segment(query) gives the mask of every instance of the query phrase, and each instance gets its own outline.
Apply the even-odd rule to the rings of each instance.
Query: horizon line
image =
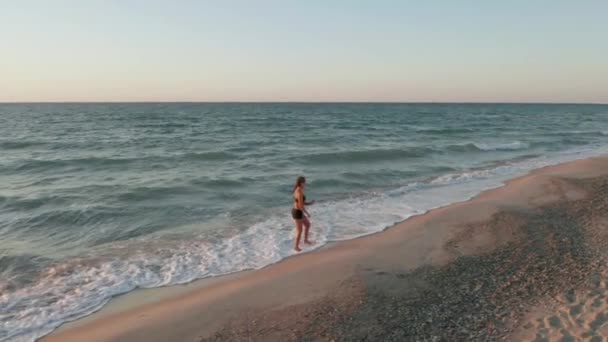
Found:
[[[184,101],[163,101],[104,101],[56,101],[0,101],[0,105],[9,104],[521,104],[570,105],[608,105],[608,102],[593,101],[585,102],[568,102],[532,101],[523,101],[519,102],[515,101],[289,101],[241,101],[237,100],[219,101],[192,101],[188,100]]]

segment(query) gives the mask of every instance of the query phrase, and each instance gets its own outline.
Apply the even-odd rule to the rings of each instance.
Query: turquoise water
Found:
[[[608,105],[396,104],[0,104],[0,299],[0,341],[30,341],[45,334],[62,323],[98,310],[110,297],[141,287],[153,287],[187,282],[198,278],[263,267],[292,255],[293,224],[290,219],[291,189],[298,174],[308,178],[307,197],[318,201],[312,208],[312,232],[317,248],[325,243],[374,233],[416,214],[473,196],[483,190],[501,185],[503,181],[538,167],[604,153],[608,147]]]

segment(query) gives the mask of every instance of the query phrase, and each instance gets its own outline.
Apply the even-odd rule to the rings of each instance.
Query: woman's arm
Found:
[[[310,217],[310,213],[307,211],[305,206],[308,205],[314,204],[314,200],[310,202],[303,202],[304,204],[302,207],[303,212],[304,212],[307,217]],[[302,201],[304,198],[303,193],[302,195]]]

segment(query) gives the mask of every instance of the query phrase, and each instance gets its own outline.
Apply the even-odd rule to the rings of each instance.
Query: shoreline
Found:
[[[572,200],[584,198],[580,189],[571,189],[558,196],[543,189],[544,186],[564,177],[585,179],[602,176],[608,172],[602,171],[608,163],[608,157],[595,157],[536,169],[525,175],[509,180],[502,186],[484,191],[464,201],[433,209],[375,233],[353,239],[331,243],[307,253],[292,256],[258,270],[240,272],[195,281],[185,285],[175,285],[161,288],[137,290],[114,298],[99,311],[79,320],[65,324],[40,340],[45,341],[76,341],[85,337],[90,341],[102,341],[126,338],[127,340],[198,339],[213,338],[214,333],[225,330],[226,324],[240,325],[244,319],[275,312],[282,309],[303,306],[323,307],[319,300],[331,299],[333,307],[344,307],[343,312],[351,313],[359,310],[351,299],[335,293],[346,285],[348,295],[363,297],[370,289],[381,288],[383,294],[404,291],[392,280],[381,279],[398,268],[395,279],[406,279],[409,273],[429,265],[437,266],[450,264],[462,256],[482,254],[498,249],[505,243],[512,242],[509,234],[481,231],[468,241],[459,241],[457,237],[467,231],[461,227],[489,220],[506,207],[525,210],[561,200],[563,195]],[[226,306],[231,308],[220,315],[219,309]],[[159,326],[165,326],[163,332],[159,334]],[[171,328],[170,320],[177,327]]]

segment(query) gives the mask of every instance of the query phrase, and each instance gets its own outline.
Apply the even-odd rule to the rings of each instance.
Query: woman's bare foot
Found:
[[[302,249],[296,246],[294,249],[296,252],[300,252],[301,250]]]
[[[303,242],[310,245],[314,244],[314,241],[306,240]]]

